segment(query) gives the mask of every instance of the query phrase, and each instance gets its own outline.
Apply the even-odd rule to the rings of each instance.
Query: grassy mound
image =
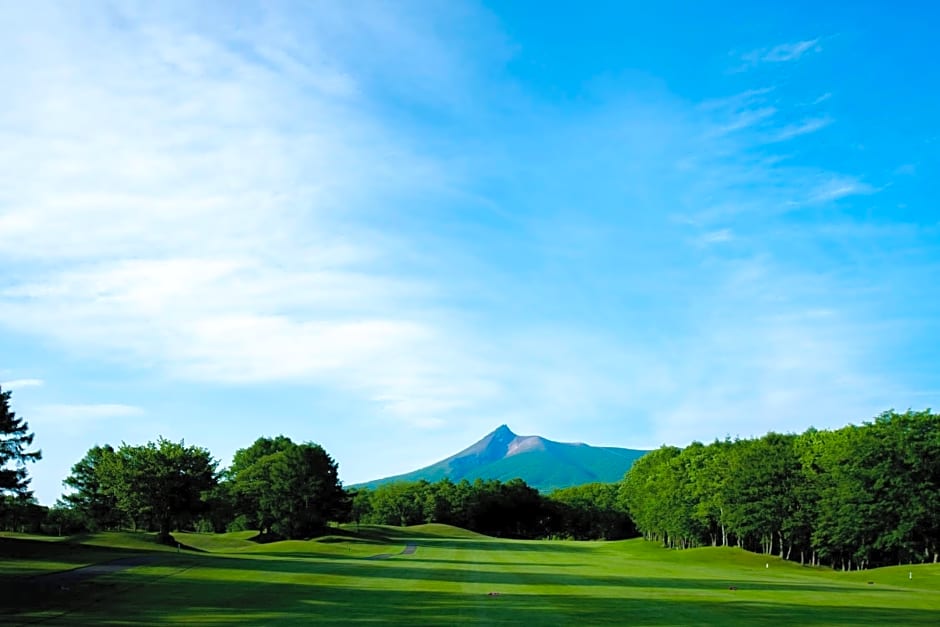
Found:
[[[458,527],[450,525],[435,523],[417,525],[403,528],[406,534],[410,533],[418,537],[457,538],[476,539],[489,537],[484,535]]]

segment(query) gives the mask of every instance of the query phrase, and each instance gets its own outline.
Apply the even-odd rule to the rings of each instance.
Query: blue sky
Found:
[[[935,285],[940,272],[940,121],[940,54],[933,6],[861,4],[849,11],[822,3],[790,3],[779,9],[746,2],[700,8],[698,3],[594,3],[452,2],[388,3],[5,3],[0,11],[0,330],[0,386],[13,390],[14,409],[28,420],[45,458],[30,468],[39,501],[52,504],[70,467],[94,444],[142,443],[161,436],[207,447],[223,462],[262,434],[320,443],[336,458],[347,484],[407,471],[449,455],[505,422],[518,433],[636,448],[862,422],[886,409],[940,407],[940,300]]]

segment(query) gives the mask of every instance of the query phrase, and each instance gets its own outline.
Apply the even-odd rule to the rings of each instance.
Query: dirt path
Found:
[[[137,566],[147,564],[159,559],[159,556],[143,555],[117,559],[106,562],[38,576],[33,578],[33,582],[41,587],[56,588],[67,588],[87,580],[101,575],[113,573]]]
[[[392,557],[396,555],[410,555],[415,553],[417,549],[417,545],[414,543],[408,543],[398,554],[387,553],[379,554],[366,558],[372,560],[383,559],[387,559]]]

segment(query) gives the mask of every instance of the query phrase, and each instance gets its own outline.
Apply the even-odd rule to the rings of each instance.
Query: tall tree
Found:
[[[232,464],[227,473],[231,483],[231,491],[234,497],[236,512],[243,517],[247,528],[258,529],[263,533],[269,532],[274,520],[270,517],[272,495],[270,489],[271,480],[270,469],[276,455],[295,445],[290,439],[284,436],[272,438],[260,437],[247,448],[236,451]]]
[[[7,494],[17,497],[29,497],[31,494],[28,487],[30,481],[25,464],[41,460],[41,451],[28,451],[35,436],[29,432],[28,423],[21,418],[17,418],[9,403],[13,392],[0,390],[0,496]]]
[[[110,445],[96,446],[89,449],[84,458],[72,466],[71,473],[62,483],[72,489],[71,493],[63,495],[62,500],[63,504],[74,511],[82,520],[86,528],[92,531],[111,528],[121,525],[122,513],[113,492],[109,491],[101,470],[116,453]]]
[[[346,501],[338,476],[337,464],[321,446],[311,443],[295,444],[287,437],[261,438],[250,447],[236,452],[230,474],[239,512],[244,515],[263,532],[269,531],[291,538],[307,537],[323,529],[328,520],[338,516]]]
[[[118,507],[126,513],[134,524],[157,528],[161,540],[167,540],[173,528],[186,524],[204,510],[203,493],[212,489],[217,483],[216,469],[217,463],[206,449],[173,442],[160,438],[157,443],[150,442],[143,446],[122,445],[113,456],[105,457],[102,472],[106,491],[115,497]]]

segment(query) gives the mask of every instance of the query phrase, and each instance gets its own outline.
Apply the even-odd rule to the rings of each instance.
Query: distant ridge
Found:
[[[358,487],[374,487],[391,482],[426,480],[432,482],[447,478],[455,482],[465,479],[497,479],[505,481],[520,477],[530,485],[544,492],[559,488],[595,482],[618,482],[634,462],[648,451],[611,447],[595,447],[580,443],[560,443],[538,436],[520,436],[512,432],[507,425],[502,425],[482,439],[451,457],[412,472],[362,483]]]

